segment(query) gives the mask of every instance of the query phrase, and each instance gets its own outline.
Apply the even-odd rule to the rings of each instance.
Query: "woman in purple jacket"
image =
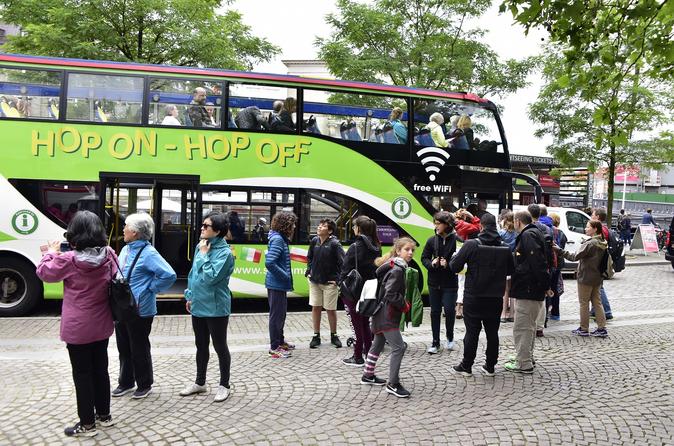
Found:
[[[88,211],[79,211],[69,223],[66,238],[71,250],[60,252],[60,241],[51,242],[36,271],[39,278],[45,282],[64,282],[64,290],[60,331],[60,339],[66,343],[71,363],[76,394],[79,422],[64,429],[67,436],[91,437],[97,434],[96,424],[106,427],[114,424],[110,411],[110,386],[107,349],[109,337],[113,334],[113,320],[108,300],[108,286],[112,276],[117,273],[115,252],[107,246],[105,230],[98,216]]]

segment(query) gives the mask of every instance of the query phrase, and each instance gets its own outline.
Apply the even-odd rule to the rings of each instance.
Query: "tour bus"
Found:
[[[137,212],[149,212],[157,225],[152,243],[180,277],[172,289],[158,298],[181,299],[204,215],[211,211],[229,212],[232,227],[229,241],[237,259],[230,286],[235,297],[267,296],[264,286],[266,239],[272,215],[281,210],[293,211],[300,219],[290,245],[295,289],[291,296],[307,296],[308,285],[304,275],[308,243],[320,219],[331,218],[338,224],[336,235],[346,247],[353,239],[352,219],[365,214],[376,220],[384,251],[398,237],[406,234],[421,244],[433,233],[432,214],[440,209],[452,210],[479,202],[496,209],[512,206],[512,174],[504,130],[494,103],[475,95],[346,81],[210,69],[0,54],[0,191],[3,203],[0,213],[0,316],[25,315],[43,299],[62,298],[62,285],[41,283],[34,271],[49,240],[64,240],[64,231],[75,212],[86,209],[98,213],[107,228],[110,246],[119,252],[124,244],[122,232],[125,216]],[[435,141],[426,127],[432,114],[440,113],[445,121],[440,130],[446,140]],[[458,120],[463,127],[460,134],[472,136],[469,147],[455,135]]]

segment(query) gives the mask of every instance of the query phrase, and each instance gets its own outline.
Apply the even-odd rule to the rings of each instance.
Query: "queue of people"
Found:
[[[603,277],[602,263],[607,251],[605,209],[596,209],[584,232],[589,237],[575,254],[565,250],[557,215],[549,216],[543,206],[531,205],[526,211],[504,212],[500,217],[500,231],[493,215],[484,211],[479,218],[462,209],[454,213],[439,211],[434,216],[435,233],[425,242],[421,259],[428,272],[431,312],[431,345],[427,352],[435,356],[443,348],[454,350],[455,305],[460,293],[463,300],[465,330],[462,361],[450,369],[457,374],[471,375],[477,351],[479,335],[483,327],[487,338],[486,359],[480,370],[485,376],[494,376],[499,354],[498,332],[501,322],[513,321],[513,337],[516,354],[504,364],[504,370],[528,375],[535,371],[534,346],[542,314],[556,317],[554,300],[558,259],[578,261],[578,286],[580,325],[573,335],[605,338],[607,313],[602,304]],[[94,436],[97,426],[113,426],[109,399],[131,393],[135,400],[149,396],[154,382],[149,334],[156,311],[156,294],[169,289],[177,275],[151,244],[155,224],[147,214],[131,214],[125,219],[124,238],[126,245],[118,257],[107,245],[105,230],[99,216],[83,210],[72,217],[65,236],[72,250],[61,253],[60,242],[51,242],[36,271],[44,282],[65,282],[60,336],[68,348],[76,392],[79,422],[64,429],[67,436]],[[390,252],[383,255],[375,221],[363,214],[353,220],[354,241],[345,252],[335,235],[336,225],[331,219],[321,219],[310,245],[306,275],[309,282],[314,334],[308,347],[316,348],[321,344],[320,321],[323,308],[327,311],[331,344],[337,349],[342,347],[337,331],[338,284],[354,269],[365,280],[376,279],[379,308],[371,318],[358,311],[356,302],[341,295],[355,334],[353,355],[343,360],[344,365],[362,368],[361,385],[385,386],[387,392],[403,399],[411,395],[403,386],[398,372],[407,347],[401,333],[401,319],[409,310],[407,273],[417,245],[410,237],[397,238]],[[236,261],[226,238],[232,234],[228,215],[214,211],[204,218],[185,294],[186,310],[190,313],[196,348],[196,378],[178,393],[184,397],[207,392],[206,378],[211,340],[218,357],[220,375],[213,401],[222,402],[230,396],[231,355],[226,341],[232,302],[229,282]],[[288,293],[294,289],[289,242],[295,232],[297,218],[292,212],[280,211],[271,220],[265,264],[269,307],[269,355],[273,360],[290,358],[295,347],[284,336]],[[108,285],[114,277],[126,278],[138,307],[137,319],[114,323],[108,299]],[[115,331],[120,364],[118,386],[111,392],[108,371],[108,340]],[[375,368],[386,343],[391,347],[388,381],[376,376]],[[590,302],[595,306],[597,329],[589,330]],[[440,342],[440,322],[442,309],[445,315],[445,343]],[[464,291],[459,292],[458,276],[465,270]]]

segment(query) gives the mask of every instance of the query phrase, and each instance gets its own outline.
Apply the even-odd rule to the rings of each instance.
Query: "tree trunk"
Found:
[[[609,142],[610,150],[610,157],[608,169],[608,180],[607,203],[607,217],[606,224],[610,229],[611,225],[612,219],[613,199],[614,189],[615,167],[616,165],[615,154],[615,143],[612,141]]]

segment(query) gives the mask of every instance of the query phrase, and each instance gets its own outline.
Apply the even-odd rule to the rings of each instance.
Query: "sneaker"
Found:
[[[145,389],[139,389],[134,392],[131,398],[134,399],[141,399],[145,398],[150,395],[152,391],[152,387],[149,387]]]
[[[135,387],[136,386],[126,387],[118,386],[118,387],[114,389],[111,393],[112,398],[113,397],[120,397],[124,395],[133,391]]]
[[[315,334],[312,338],[309,345],[311,349],[314,349],[321,345],[321,339],[319,334]]]
[[[365,365],[365,362],[363,358],[358,358],[351,356],[353,357],[343,359],[342,362],[346,365],[356,367],[361,367]]]
[[[605,316],[606,320],[612,320],[614,317],[613,318],[612,314],[608,314]]]
[[[463,304],[456,304],[456,310],[455,308],[456,314],[455,318],[458,319],[463,319]]]
[[[282,349],[287,351],[294,350],[296,348],[294,344],[286,342],[285,342],[281,344],[280,343],[279,349]]]
[[[400,383],[393,385],[389,383],[389,384],[386,385],[386,391],[391,394],[399,398],[406,398],[410,397],[410,392],[405,389]]]
[[[386,380],[379,378],[374,375],[370,377],[365,376],[367,375],[363,375],[360,380],[360,384],[365,385],[367,385],[382,386],[386,384]]]
[[[278,349],[274,350],[269,350],[268,353],[271,358],[276,359],[285,359],[291,357],[291,353],[289,351],[285,350],[284,350],[279,347]]]
[[[608,337],[608,334],[606,329],[604,328],[597,328],[597,329],[591,332],[589,336],[596,337],[604,338]]]
[[[590,335],[588,331],[585,330],[580,327],[578,327],[578,328],[572,331],[572,334],[577,336],[586,337]]]
[[[460,365],[453,366],[450,370],[454,371],[456,373],[460,374],[464,376],[472,376],[472,370],[468,368],[464,367],[462,363],[458,364]]]
[[[506,323],[508,322],[508,318],[503,317],[503,318],[500,319],[501,324],[502,323]]]
[[[96,424],[101,426],[104,427],[110,427],[114,425],[115,423],[111,415],[109,414],[105,416],[101,416],[97,414],[96,417]]]
[[[87,427],[79,422],[71,427],[67,427],[63,430],[66,436],[84,437],[92,437],[98,434],[96,430],[96,425],[94,424],[89,427]]]
[[[514,322],[514,317],[509,317],[505,319],[508,321],[506,322]]]
[[[509,362],[504,365],[504,369],[511,372],[515,373],[526,374],[533,374],[534,370],[534,368],[524,369],[517,367],[516,362]]]
[[[440,349],[439,347],[439,343],[432,343],[432,345],[427,349],[427,353],[430,354],[435,354],[439,353]]]
[[[181,391],[179,393],[180,396],[187,396],[200,393],[203,393],[207,391],[207,387],[204,385],[199,385],[195,383],[193,383],[188,385]]]
[[[550,320],[559,321],[561,320],[561,317],[558,315],[550,315],[549,318]]]
[[[337,334],[331,334],[331,344],[335,346],[335,348],[342,348],[342,343]]]
[[[446,349],[451,351],[452,350],[453,350],[455,345],[454,341],[447,340],[446,343]]]
[[[544,334],[543,329],[539,329],[541,330],[536,330],[536,337],[544,337]]]
[[[516,362],[516,356],[514,355],[510,355],[507,359],[506,363],[507,362]],[[534,366],[536,365],[536,362],[534,358],[532,357],[531,361]]]
[[[485,364],[480,367],[480,371],[486,376],[495,376],[495,371],[494,367],[489,367]]]
[[[230,395],[230,389],[224,386],[220,385],[217,390],[214,398],[214,402],[222,402],[226,400]]]

